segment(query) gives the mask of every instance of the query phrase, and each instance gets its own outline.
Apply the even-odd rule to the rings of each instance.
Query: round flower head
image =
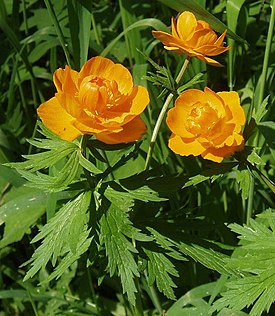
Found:
[[[165,49],[181,54],[185,54],[190,57],[196,57],[214,66],[221,66],[221,64],[207,56],[216,56],[230,49],[230,46],[224,47],[224,43],[223,43],[226,31],[218,38],[216,34],[207,22],[200,20],[196,20],[195,15],[187,10],[179,15],[176,21],[174,17],[172,17],[172,35],[161,31],[153,31],[153,36],[160,40],[164,45]]]
[[[239,97],[236,92],[222,92],[214,93],[210,88],[205,88],[204,92],[196,89],[190,89],[183,92],[177,99],[174,107],[168,113],[167,122],[168,126],[172,132],[168,145],[172,151],[183,156],[193,155],[196,156],[200,155],[204,158],[216,162],[221,162],[223,158],[231,156],[234,152],[242,150],[244,145],[244,139],[242,133],[242,126],[245,122],[245,117],[244,112],[241,106]]]
[[[135,141],[139,139],[146,131],[146,126],[140,117],[141,114],[149,102],[149,98],[147,90],[141,86],[134,86],[131,74],[125,67],[119,64],[114,64],[111,60],[98,56],[91,59],[84,64],[80,72],[72,71],[67,65],[64,70],[60,68],[54,72],[54,82],[57,92],[53,98],[40,105],[37,111],[45,126],[65,140],[71,141],[84,134],[93,134],[98,139],[108,144],[114,144]]]

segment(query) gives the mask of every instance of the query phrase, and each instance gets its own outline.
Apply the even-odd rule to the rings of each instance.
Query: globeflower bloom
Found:
[[[64,70],[60,68],[55,71],[53,80],[57,90],[57,92],[53,98],[40,105],[37,111],[39,116],[47,128],[65,140],[71,141],[84,134],[91,134],[101,141],[108,144],[113,144],[136,141],[146,132],[146,126],[140,116],[149,102],[149,96],[147,90],[141,86],[134,86],[131,74],[125,67],[120,64],[115,64],[111,60],[98,56],[91,59],[84,64],[80,72],[75,71],[66,66]]]
[[[221,64],[208,56],[216,56],[230,49],[230,46],[224,47],[224,38],[226,34],[226,30],[219,38],[207,22],[200,20],[196,20],[195,15],[187,10],[179,15],[176,21],[173,16],[171,21],[172,29],[172,34],[160,31],[153,31],[153,36],[158,39],[164,44],[164,48],[179,54],[185,54],[190,57],[196,57],[214,66],[221,66]]]
[[[170,109],[168,113],[167,122],[168,126],[172,132],[168,145],[171,150],[178,154],[185,156],[192,155],[196,156],[200,155],[204,158],[216,162],[220,162],[226,157],[230,157],[234,152],[242,150],[244,145],[244,139],[242,133],[242,126],[245,122],[245,117],[244,112],[240,104],[240,100],[238,95],[235,91],[227,92],[220,92],[216,93],[206,87],[203,91],[192,89],[186,90],[177,98],[174,108]]]

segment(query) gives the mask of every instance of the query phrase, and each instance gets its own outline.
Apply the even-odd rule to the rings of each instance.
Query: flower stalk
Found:
[[[145,170],[148,169],[149,165],[153,152],[156,140],[161,124],[166,113],[169,105],[173,97],[173,93],[170,93],[167,98],[158,117],[156,124],[153,131],[146,159],[145,166]],[[180,81],[189,63],[191,57],[187,57],[185,60],[181,69],[175,80],[175,81],[177,85]]]

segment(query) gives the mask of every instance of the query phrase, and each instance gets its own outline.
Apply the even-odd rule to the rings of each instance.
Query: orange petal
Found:
[[[182,13],[181,13],[177,20],[177,32],[179,36],[183,41],[187,40],[190,35],[194,32],[197,25],[197,21],[193,13],[189,12],[190,11],[186,11]]]
[[[198,55],[200,56],[196,56],[198,59],[199,57],[199,59],[204,61],[212,66],[221,67],[222,67],[224,66],[215,60],[207,57],[206,57],[202,55]]]
[[[218,112],[219,117],[223,117],[226,115],[225,106],[223,99],[220,97],[218,93],[216,93],[209,88],[207,87],[206,86],[204,90],[205,96],[205,97],[210,105]]]
[[[108,131],[109,132],[118,132],[122,130],[123,128],[116,122],[112,121],[108,121],[103,124],[100,120],[95,117],[94,118],[86,116],[84,116],[80,119],[74,121],[74,126],[84,134],[95,134],[104,132]]]
[[[184,156],[192,155],[197,156],[201,154],[205,151],[205,149],[196,139],[190,140],[185,139],[180,137],[180,136],[173,134],[172,134],[170,138],[168,143],[168,147],[177,154]]]
[[[58,101],[56,97],[54,97],[39,106],[37,112],[39,116],[43,122],[45,126],[65,140],[71,141],[75,139],[82,134],[78,129],[73,126],[73,123],[75,119],[64,110]]]
[[[172,17],[171,22],[172,36],[175,37],[179,39],[179,35],[177,31],[177,22],[174,17]]]
[[[64,70],[60,68],[55,71],[53,78],[53,80],[58,92],[64,92],[73,95],[77,92],[78,88],[78,72],[75,71],[70,69],[67,65]]]
[[[210,25],[208,25],[210,24],[202,20],[198,20],[197,23],[197,29],[211,29]]]
[[[146,88],[141,86],[138,86],[134,87],[133,91],[130,97],[133,97],[133,99],[130,111],[131,114],[137,115],[143,112],[147,105],[148,105],[150,101],[148,92]]]
[[[87,62],[83,66],[80,72],[80,76],[82,79],[87,76],[91,75],[95,75],[109,80],[113,80],[117,82],[119,91],[123,94],[127,94],[131,93],[133,86],[133,82],[131,73],[125,67],[120,64],[115,64],[110,60],[106,58],[99,56],[96,57],[92,58]]]
[[[237,146],[225,146],[221,148],[208,148],[205,152],[201,154],[203,158],[214,161],[215,162],[220,162],[225,158],[227,158],[231,156],[237,151],[238,151],[242,150],[243,146],[243,142],[241,145]]]
[[[101,77],[105,78],[105,74],[109,72],[109,70],[114,64],[112,61],[106,58],[100,57],[102,56],[98,56],[90,59],[83,65],[80,71],[80,78],[82,79],[85,77],[92,75],[103,76]]]
[[[173,133],[179,136],[187,138],[192,138],[195,136],[194,135],[186,130],[185,125],[186,122],[190,112],[190,107],[187,106],[189,105],[183,104],[183,106],[176,106],[168,111],[168,113],[166,121],[168,126]]]
[[[231,122],[236,124],[237,125],[244,125],[246,120],[245,116],[244,111],[240,104],[240,99],[238,93],[234,91],[229,91],[231,92],[218,92],[217,94],[223,99],[225,103],[229,108],[233,116],[232,120]]]
[[[146,126],[142,119],[138,116],[131,121],[123,126],[123,130],[117,133],[101,133],[96,135],[97,139],[107,144],[115,144],[131,142],[135,141],[141,138],[142,136],[146,131]]]
[[[217,38],[217,36],[214,31],[206,29],[202,29],[194,32],[191,38],[188,39],[185,44],[193,48],[193,49],[196,48],[209,44],[214,44]]]
[[[183,43],[182,42],[181,40],[175,37],[168,33],[160,31],[152,31],[153,36],[162,42],[165,46],[172,47],[181,47]]]
[[[230,46],[224,47],[217,47],[214,45],[205,45],[194,49],[195,51],[207,56],[216,56],[221,54],[227,51],[231,48]]]
[[[224,41],[225,36],[227,31],[226,30],[219,36],[221,37],[217,38],[216,42],[214,44],[218,46],[222,46]]]
[[[59,92],[61,93],[56,93],[55,96],[59,103],[68,114],[74,118],[79,118],[82,114],[83,110],[81,106],[77,101],[77,99],[73,97],[69,94],[63,93],[65,92]]]

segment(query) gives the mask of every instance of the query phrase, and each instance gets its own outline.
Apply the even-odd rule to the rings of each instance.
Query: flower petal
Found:
[[[239,151],[243,149],[243,143],[242,143],[238,146],[225,146],[220,148],[216,148],[212,147],[207,149],[204,153],[201,154],[201,156],[205,159],[211,160],[215,162],[220,162],[225,158],[229,157],[235,153],[233,152]]]
[[[182,47],[183,44],[181,40],[173,36],[172,35],[165,32],[159,31],[152,31],[153,36],[162,42],[164,45],[165,46],[171,47],[171,49],[178,48]]]
[[[245,116],[244,111],[240,104],[240,99],[238,93],[234,91],[229,91],[231,92],[218,92],[217,94],[223,99],[225,103],[229,108],[233,116],[232,121],[234,123],[240,125],[244,125],[244,124],[246,120]]]
[[[168,111],[167,119],[166,120],[167,124],[171,131],[179,136],[187,138],[192,138],[195,136],[194,135],[186,130],[185,126],[185,122],[186,122],[189,115],[190,109],[187,104],[181,104],[183,105],[176,106]]]
[[[57,89],[57,92],[64,92],[73,95],[77,92],[78,86],[78,72],[71,70],[67,65],[64,70],[60,68],[55,71],[53,78],[54,83]]]
[[[206,57],[202,55],[198,55],[200,56],[195,56],[198,58],[204,61],[212,66],[218,67],[222,67],[224,66],[217,61],[213,59]]]
[[[193,49],[196,48],[209,44],[214,44],[217,38],[217,36],[214,31],[206,29],[199,29],[201,30],[196,30],[192,36],[192,37],[187,40],[186,41],[186,46],[189,46],[193,48]]]
[[[146,126],[142,119],[138,116],[131,121],[123,126],[123,130],[117,133],[100,133],[96,135],[97,139],[107,144],[114,144],[132,142],[137,140],[141,138],[142,136],[146,131]]]
[[[71,141],[75,139],[83,133],[72,125],[75,120],[76,119],[66,112],[60,104],[56,97],[54,97],[39,106],[37,110],[39,116],[43,122],[45,126],[65,140]]]
[[[197,25],[197,21],[193,13],[186,11],[182,13],[181,13],[177,20],[177,32],[181,40],[185,40],[194,32]]]
[[[92,58],[87,62],[83,66],[80,72],[80,76],[82,79],[87,76],[92,75],[98,76],[109,80],[113,80],[117,82],[119,91],[123,94],[127,94],[131,93],[133,86],[133,82],[131,74],[125,67],[120,64],[115,64],[110,60],[106,58],[99,56],[96,57]]]
[[[183,156],[185,156],[192,155],[197,156],[201,154],[205,151],[205,149],[196,139],[190,140],[182,138],[178,135],[172,134],[170,138],[168,143],[168,147],[174,152]]]
[[[214,56],[219,55],[225,52],[231,48],[231,46],[223,47],[218,47],[214,45],[206,45],[194,49],[195,51],[200,53],[204,55],[210,56]]]

